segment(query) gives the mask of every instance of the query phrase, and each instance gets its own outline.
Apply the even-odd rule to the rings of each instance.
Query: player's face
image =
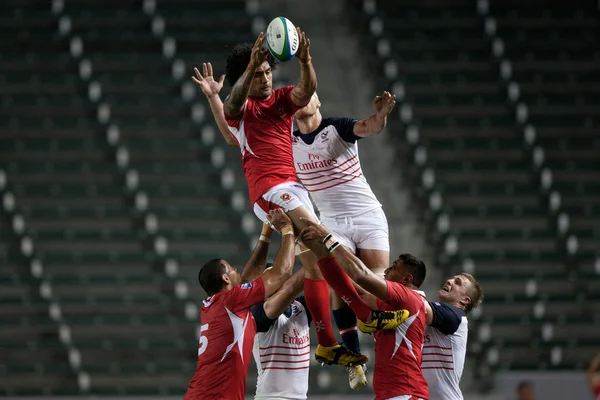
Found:
[[[456,275],[445,282],[442,287],[437,293],[438,297],[442,302],[451,303],[461,302],[467,301],[469,291],[471,287],[471,282],[467,278],[462,275]]]
[[[231,282],[232,286],[235,286],[241,283],[241,276],[239,272],[238,272],[236,268],[231,267],[231,265],[227,264],[226,267],[226,274]]]
[[[270,65],[266,61],[255,70],[254,76],[251,85],[249,95],[252,97],[262,98],[266,98],[270,96],[272,92],[272,73]]]
[[[403,261],[399,258],[394,261],[392,265],[385,270],[384,275],[384,279],[395,282],[404,284],[407,278],[410,273],[405,266]]]
[[[312,97],[310,102],[304,107],[296,112],[295,117],[297,118],[301,118],[314,115],[318,110],[319,109],[321,104],[318,97],[317,93],[315,92]]]

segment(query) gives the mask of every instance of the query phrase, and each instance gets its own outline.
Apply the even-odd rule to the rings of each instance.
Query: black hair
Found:
[[[418,288],[421,286],[425,279],[426,275],[426,266],[424,262],[418,258],[408,253],[404,253],[399,256],[399,259],[403,261],[404,266],[406,267],[413,277],[413,284]]]
[[[226,78],[232,87],[242,75],[250,62],[253,45],[252,43],[242,43],[235,45],[226,60]],[[267,56],[266,61],[270,64],[271,70],[275,70],[277,65],[277,61],[270,52],[267,52]]]
[[[226,269],[225,260],[219,258],[215,258],[204,264],[201,268],[198,275],[198,280],[201,286],[209,296],[219,292],[223,286],[222,275],[226,273]]]

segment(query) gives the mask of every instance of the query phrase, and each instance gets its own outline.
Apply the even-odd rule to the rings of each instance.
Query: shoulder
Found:
[[[289,95],[294,88],[294,86],[292,85],[287,85],[289,86],[280,87],[282,88],[273,89],[273,96],[274,94],[277,99],[286,95]]]
[[[462,318],[467,316],[466,315],[465,311],[450,304],[438,302],[429,302],[432,309],[433,318],[431,326],[439,330],[447,336],[456,332],[462,322]]]
[[[273,325],[277,319],[272,319],[267,316],[264,309],[264,302],[263,302],[256,305],[251,308],[252,314],[255,320],[257,328],[257,332],[267,332]]]
[[[327,121],[327,126],[333,126],[338,133],[346,142],[354,143],[361,138],[354,134],[354,127],[357,121],[356,119],[348,118],[328,118],[324,120]]]

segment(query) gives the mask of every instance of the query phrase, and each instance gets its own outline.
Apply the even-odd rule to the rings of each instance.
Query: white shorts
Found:
[[[329,218],[321,215],[321,221],[339,242],[349,248],[355,253],[357,249],[390,251],[388,224],[384,211],[380,207],[371,211],[352,217]]]
[[[268,191],[254,204],[253,209],[256,216],[263,222],[268,222],[267,217],[269,211],[279,208],[283,208],[286,212],[291,211],[303,205],[308,211],[318,221],[313,205],[310,199],[309,194],[305,187],[296,182],[286,182],[275,186]]]

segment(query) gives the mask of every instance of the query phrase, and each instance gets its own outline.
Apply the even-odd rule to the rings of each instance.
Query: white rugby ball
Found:
[[[299,46],[299,39],[298,34],[294,25],[291,21],[284,17],[277,17],[270,22],[267,28],[266,35],[266,41],[268,49],[273,56],[281,61],[286,61],[292,59],[295,55]]]

